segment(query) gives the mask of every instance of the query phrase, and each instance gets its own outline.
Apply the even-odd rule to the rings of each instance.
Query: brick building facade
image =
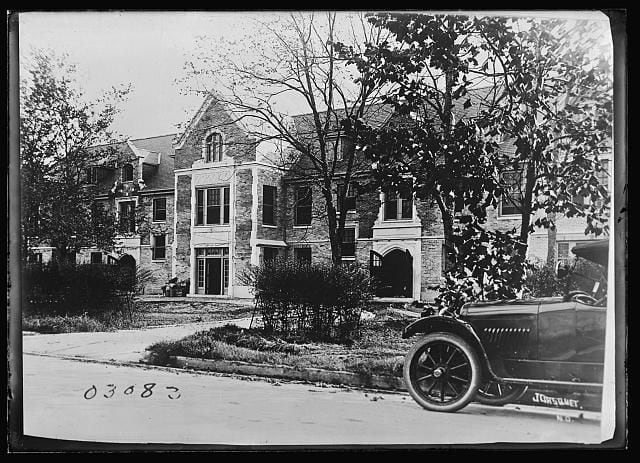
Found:
[[[243,281],[242,274],[250,266],[280,255],[319,262],[332,260],[326,218],[322,216],[323,199],[318,186],[293,170],[285,170],[268,161],[241,123],[233,120],[223,104],[210,94],[180,137],[167,136],[133,140],[117,145],[116,167],[99,167],[98,180],[107,189],[98,199],[122,216],[134,202],[145,226],[137,224],[121,236],[115,253],[106,254],[97,249],[85,249],[77,257],[78,262],[104,262],[126,258],[154,270],[155,280],[147,289],[147,293],[158,293],[170,277],[189,282],[189,294],[252,297],[249,288]],[[381,295],[432,301],[442,277],[443,267],[443,233],[439,210],[435,205],[400,194],[369,191],[350,195],[343,244],[343,260],[359,262],[372,268],[386,267],[386,290]],[[529,258],[545,262],[551,251],[555,260],[570,259],[569,250],[576,242],[594,239],[584,235],[584,224],[581,220],[558,217],[556,234],[550,237],[546,229],[530,234]],[[501,206],[488,211],[487,228],[505,230],[519,226],[520,216]],[[382,124],[393,115],[386,113],[376,116]]]

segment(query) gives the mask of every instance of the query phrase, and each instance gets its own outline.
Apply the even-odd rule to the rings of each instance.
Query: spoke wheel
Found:
[[[411,349],[405,358],[404,369],[404,378],[407,388],[414,400],[426,409],[434,411],[452,412],[460,409],[467,405],[475,395],[478,387],[481,370],[477,355],[467,342],[458,336],[450,333],[432,333],[419,340]]]
[[[495,381],[489,381],[478,388],[476,399],[477,401],[486,405],[499,406],[514,402],[521,398],[527,390],[527,386],[504,383],[502,383]]]

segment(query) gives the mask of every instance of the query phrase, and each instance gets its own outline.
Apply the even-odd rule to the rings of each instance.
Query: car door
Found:
[[[564,301],[563,298],[548,298],[547,300],[543,300],[538,307],[538,353],[537,357],[538,361],[565,362],[569,362],[573,361],[576,354],[576,303],[572,301]]]
[[[606,306],[598,306],[576,303],[576,353],[573,368],[575,377],[584,382],[602,383],[604,370],[604,354],[606,319]]]

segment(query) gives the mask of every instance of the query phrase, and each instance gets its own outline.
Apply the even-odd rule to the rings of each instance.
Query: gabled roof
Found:
[[[363,115],[363,119],[366,124],[374,128],[379,128],[388,122],[394,112],[392,105],[379,103],[366,106]],[[296,131],[300,136],[315,136],[316,131],[313,113],[307,113],[292,116]],[[347,111],[343,108],[336,109],[331,113],[328,130],[330,134],[338,129],[337,125],[347,117]],[[321,123],[324,124],[328,113],[324,111],[319,113]]]
[[[186,141],[210,106],[214,103],[220,104],[229,115],[234,114],[218,93],[210,90],[202,104],[183,132],[175,139],[174,146],[175,149],[181,149]],[[234,118],[234,121],[248,136],[250,132],[239,117]]]
[[[152,174],[147,176],[145,184],[145,191],[174,188],[174,153],[173,142],[175,134],[137,139],[130,139],[129,141],[134,147],[138,149],[139,153],[144,155],[147,160],[157,160],[157,164],[150,163],[153,167]]]
[[[94,146],[90,148],[99,158],[95,164],[97,166],[112,167],[118,162],[128,161],[133,162],[138,159],[145,159],[157,162],[148,162],[145,191],[149,191],[174,188],[174,161],[173,156],[174,150],[172,145],[175,134],[127,140],[126,141]],[[100,193],[106,193],[110,190],[118,175],[116,171],[110,173],[107,171],[100,183],[99,188]]]

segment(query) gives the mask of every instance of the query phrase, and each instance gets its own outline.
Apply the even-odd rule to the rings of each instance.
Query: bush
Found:
[[[526,287],[530,295],[534,297],[541,297],[560,296],[566,293],[570,288],[570,282],[567,276],[559,278],[553,265],[547,264],[543,265],[533,266],[527,274]]]
[[[25,295],[26,307],[28,311],[55,313],[62,313],[72,315],[103,313],[109,311],[125,310],[130,314],[133,310],[133,297],[139,290],[144,280],[149,277],[142,271],[135,272],[128,268],[110,265],[90,264],[77,265],[69,264],[58,264],[54,262],[47,264],[35,264],[27,265],[24,269]]]
[[[333,266],[325,264],[302,264],[289,260],[278,260],[270,264],[252,268],[249,274],[245,274],[245,280],[253,289],[256,301],[256,308],[260,312],[266,332],[287,336],[288,338],[297,337],[302,340],[319,340],[343,342],[353,339],[358,334],[361,311],[372,295],[371,286],[368,272],[356,265]]]

